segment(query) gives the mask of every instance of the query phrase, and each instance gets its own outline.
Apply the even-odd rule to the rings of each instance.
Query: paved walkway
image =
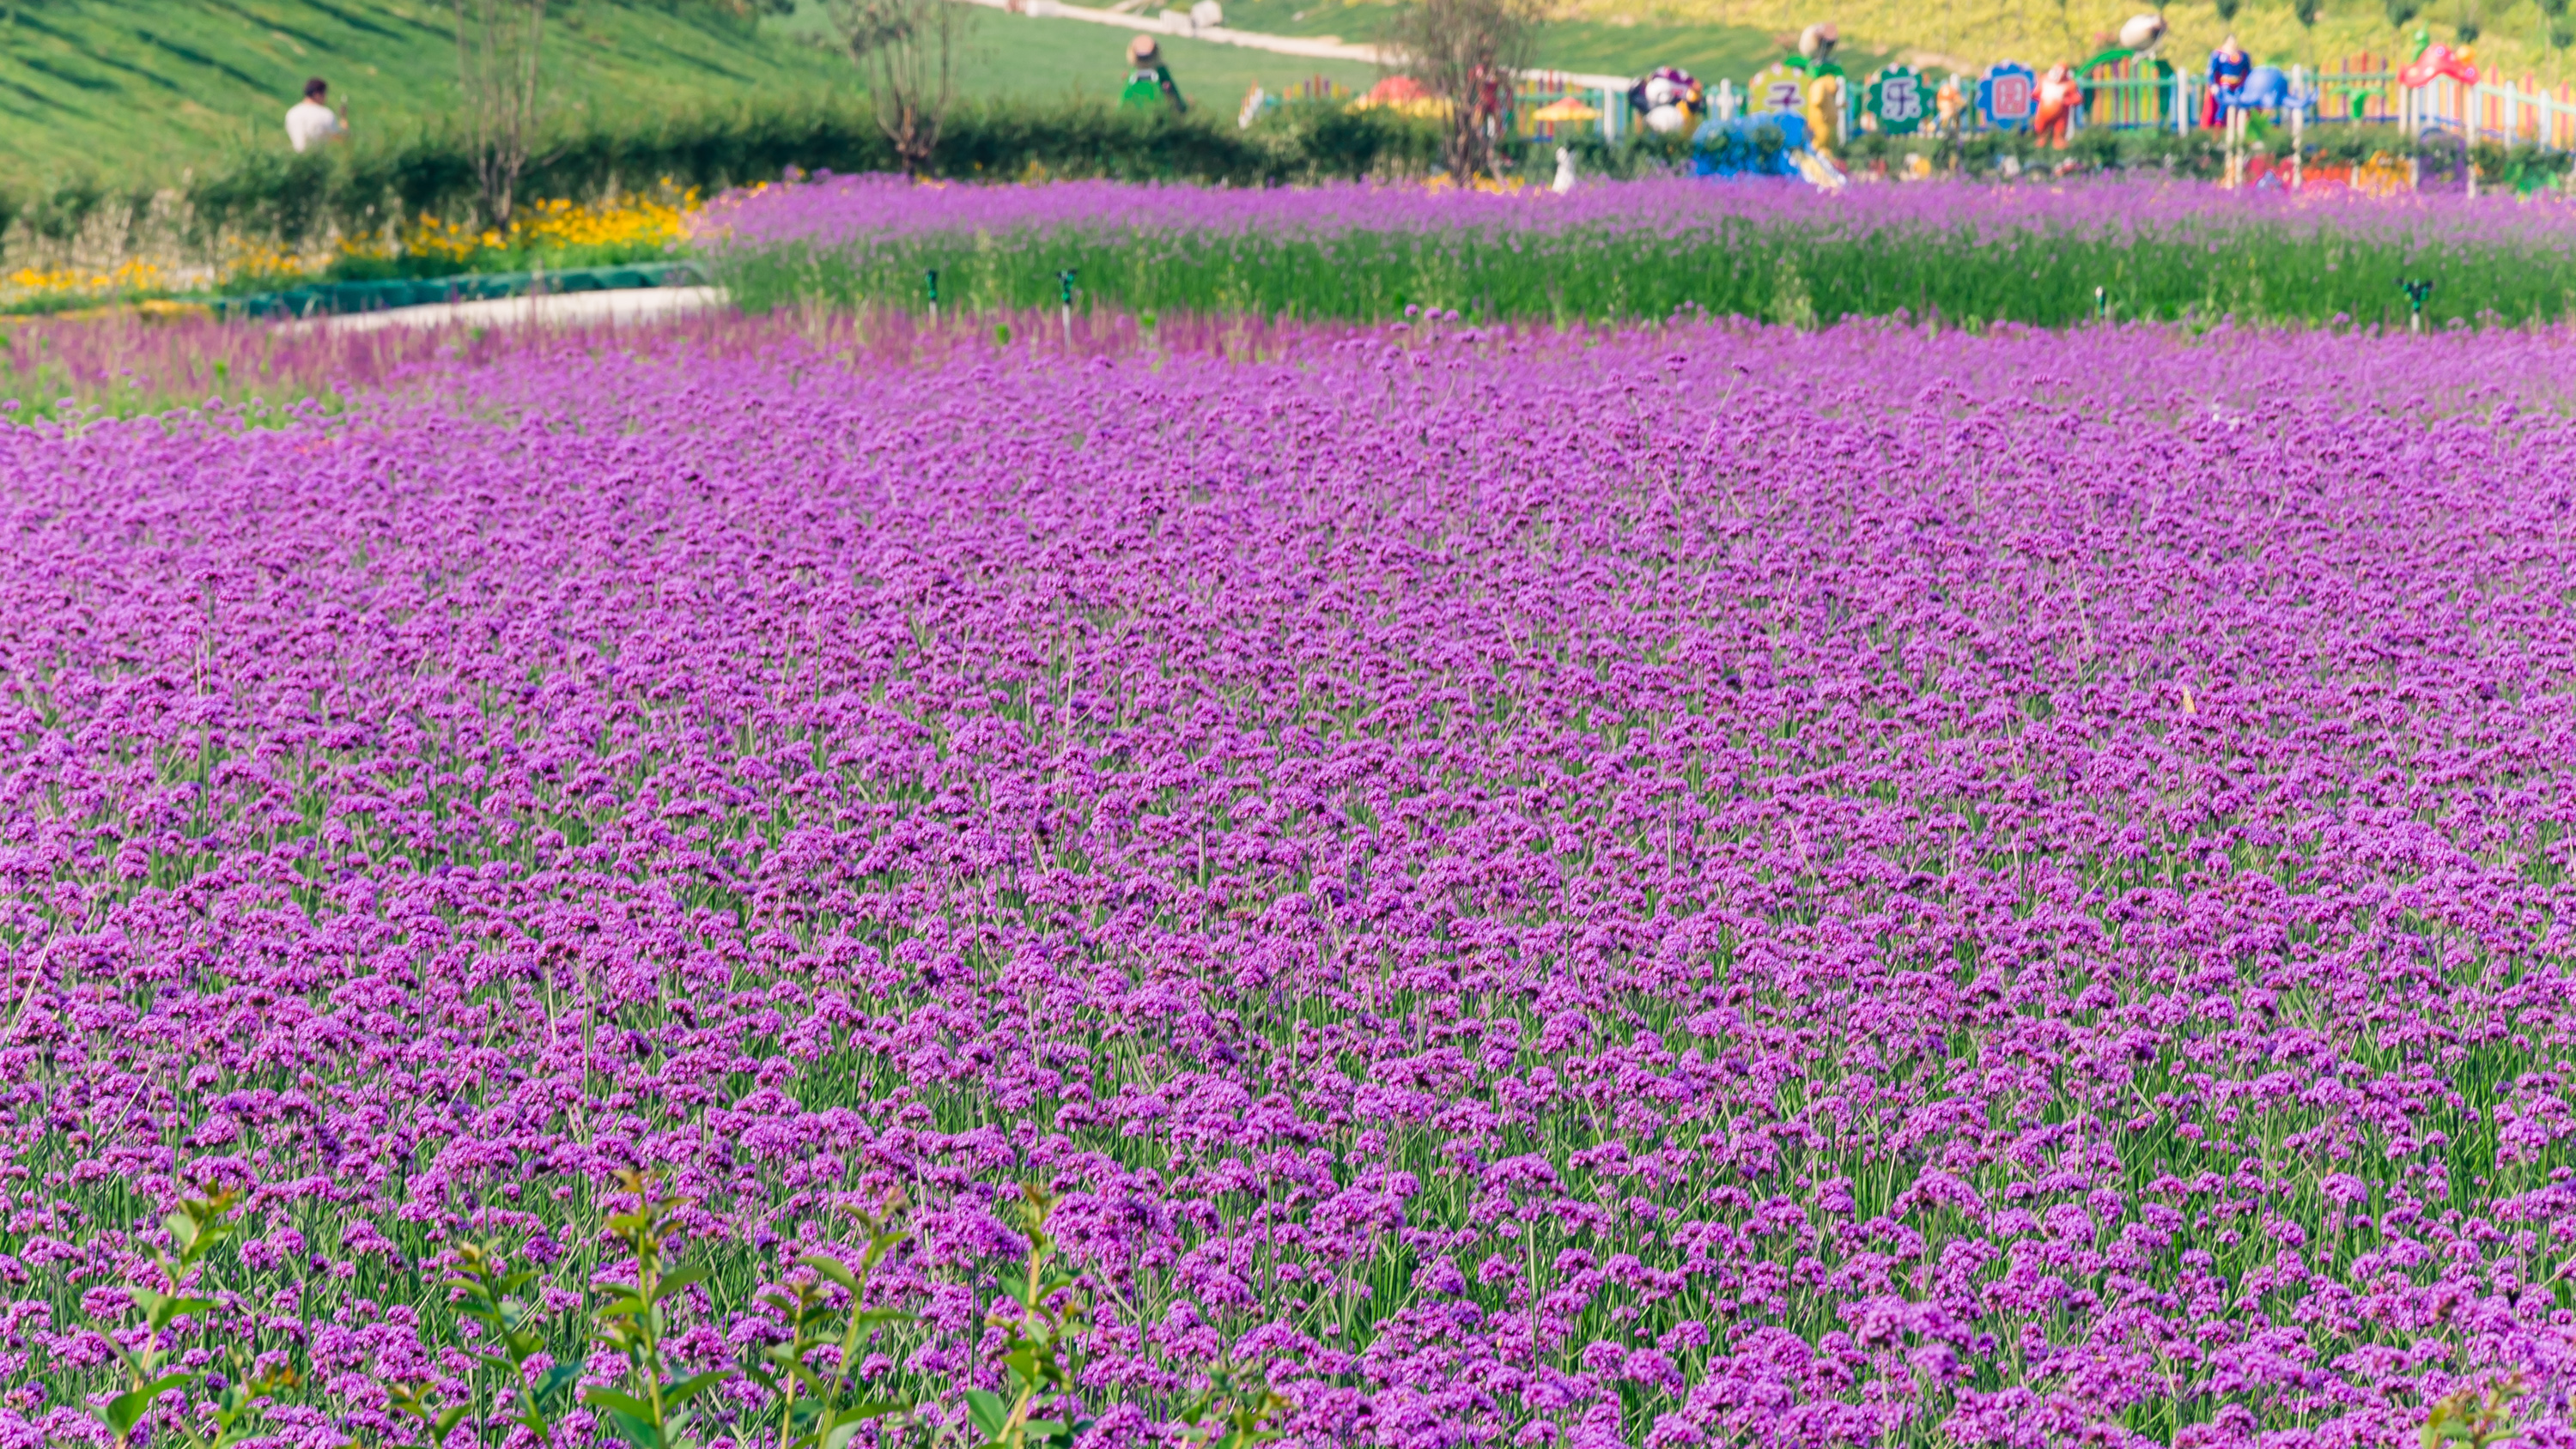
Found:
[[[1057,18],[1098,23],[1135,31],[1145,31],[1317,59],[1338,59],[1391,67],[1395,58],[1381,47],[1342,42],[1336,37],[1296,37],[1230,29],[1223,26],[1197,27],[1178,9],[1159,14],[1128,13],[1063,3],[1059,0],[972,0],[976,4],[1038,18]],[[1613,88],[1624,93],[1634,81],[1633,77],[1537,70],[1522,73],[1529,77],[1549,77],[1577,89]]]
[[[283,324],[288,331],[366,332],[389,327],[424,328],[447,326],[497,327],[539,325],[566,326],[618,325],[646,322],[708,310],[725,304],[724,292],[715,286],[644,288],[445,303],[325,317]]]

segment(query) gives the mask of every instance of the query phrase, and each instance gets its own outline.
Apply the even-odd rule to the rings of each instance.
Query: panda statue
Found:
[[[1696,113],[1705,109],[1704,96],[1699,82],[1688,73],[1672,67],[1661,67],[1631,89],[1630,98],[1632,106],[1643,114],[1645,127],[1658,134],[1679,134],[1689,129]]]

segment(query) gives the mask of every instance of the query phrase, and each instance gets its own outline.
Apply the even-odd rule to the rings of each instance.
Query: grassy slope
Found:
[[[11,144],[0,148],[0,176],[33,181],[85,169],[121,176],[164,177],[241,145],[283,146],[281,115],[309,74],[329,78],[357,127],[415,124],[451,110],[456,94],[451,13],[444,0],[0,0],[0,124]],[[758,86],[806,90],[846,80],[847,67],[827,54],[782,42],[709,0],[619,3],[608,0],[561,0],[548,44],[554,98],[565,110],[666,108],[737,97]]]
[[[1642,22],[1745,26],[1784,36],[1811,20],[1833,19],[1851,44],[1912,52],[1978,66],[2009,56],[2041,67],[2060,58],[2076,62],[2093,53],[2128,14],[2160,8],[2149,0],[2080,4],[2051,0],[1837,0],[1826,6],[1803,0],[1571,0],[1580,15],[1599,22],[1626,16]],[[2198,72],[2214,44],[2231,31],[2262,62],[2318,64],[2363,51],[2384,55],[2402,43],[2379,0],[2326,0],[2316,29],[2304,32],[2282,0],[2247,0],[2232,22],[2222,22],[2209,0],[2179,0],[2160,9],[2174,31],[2166,56]],[[2461,20],[2474,20],[2483,33],[2473,47],[2483,66],[2517,79],[2528,74],[2546,82],[2563,73],[2561,55],[2544,44],[2545,20],[2535,0],[2432,0],[2406,31],[2426,25],[2435,40],[2454,43]]]
[[[1779,59],[1795,40],[1795,29],[1747,23],[1672,20],[1643,11],[1605,9],[1563,17],[1541,31],[1534,60],[1542,67],[1598,73],[1642,75],[1658,65],[1677,65],[1709,80],[1725,77],[1740,81]],[[1227,24],[1245,29],[1292,35],[1329,35],[1357,43],[1380,40],[1396,8],[1387,0],[1224,0]],[[1856,73],[1885,61],[1895,47],[1850,46],[1839,58]]]
[[[80,172],[160,180],[242,145],[282,146],[278,119],[306,74],[330,76],[361,127],[418,125],[453,107],[452,48],[444,0],[0,0],[0,184],[44,182]],[[815,41],[820,20],[812,11],[759,25],[733,16],[716,0],[559,0],[549,57],[555,96],[565,111],[656,110],[735,101],[762,90],[805,93],[850,84],[850,67]],[[1547,30],[1537,58],[1545,66],[1635,74],[1662,62],[1739,79],[1772,60],[1799,23],[1822,10],[1790,0],[1575,0],[1577,13]],[[1844,57],[1856,74],[1899,50],[1980,62],[2006,53],[2038,63],[2082,54],[2130,5],[2087,11],[2053,0],[1840,0],[1830,9],[1850,37]],[[979,11],[963,77],[970,95],[1038,99],[1113,94],[1123,77],[1121,31],[1109,27]],[[2189,64],[2230,27],[2263,59],[2318,59],[2364,48],[2386,51],[2394,38],[2376,0],[2333,0],[2314,34],[2303,34],[2284,8],[2249,7],[2224,28],[2204,0],[2166,10],[2179,35],[2172,52]],[[1229,112],[1252,83],[1277,88],[1318,75],[1359,87],[1375,79],[1371,67],[1168,39],[1164,43],[1187,94]],[[1230,0],[1228,23],[1245,29],[1375,40],[1393,9],[1387,0]],[[2475,12],[2486,31],[2478,50],[2509,73],[2550,72],[2555,57],[2532,41],[2540,25],[2537,0],[2442,0],[2432,14],[2436,36],[2451,39],[2457,21]]]
[[[1041,102],[1065,97],[1114,98],[1127,78],[1124,50],[1132,32],[1091,22],[1036,18],[977,8],[969,27],[959,82],[968,95],[987,98],[1013,97]],[[1377,80],[1376,68],[1363,63],[1315,60],[1176,37],[1158,37],[1184,95],[1195,105],[1219,106],[1230,116],[1251,86],[1258,84],[1275,91],[1318,76],[1363,90]],[[780,40],[812,44],[825,34],[820,8],[807,0],[794,17],[773,23],[769,32]]]
[[[1545,68],[1639,76],[1658,65],[1676,64],[1708,78],[1748,76],[1784,54],[1780,40],[1758,27],[1735,25],[1680,25],[1571,18],[1543,29],[1534,59]],[[1123,77],[1120,30],[1085,22],[1048,21],[984,11],[977,33],[978,47],[1014,58],[1010,67],[976,66],[978,93],[1001,89],[1024,55],[1032,92],[1045,96],[1073,86],[1090,95],[1114,91]],[[1316,74],[1364,86],[1376,79],[1371,66],[1317,61],[1169,38],[1161,41],[1186,92],[1194,76],[1211,95],[1222,89],[1231,103],[1254,81],[1271,86]],[[1226,0],[1227,26],[1280,35],[1331,36],[1358,44],[1380,40],[1395,8],[1382,0],[1353,4],[1299,0]],[[1887,56],[1880,50],[1845,55],[1845,60],[1873,66]]]
[[[441,119],[455,104],[452,39],[445,0],[0,0],[0,184],[44,184],[82,173],[155,182],[244,146],[282,147],[281,115],[308,74],[328,77],[359,128],[411,127]],[[804,93],[851,84],[852,69],[824,45],[818,9],[758,24],[733,16],[716,0],[561,0],[549,38],[550,85],[561,112],[658,111],[739,100],[760,90]],[[1124,80],[1123,31],[1109,26],[977,11],[962,77],[969,95],[1034,99],[1113,95]],[[1779,54],[1775,36],[1758,25],[1673,25],[1577,19],[1549,28],[1537,59],[1548,67],[1633,74],[1672,62],[1710,76],[1746,74]],[[1230,114],[1251,84],[1276,90],[1317,76],[1362,89],[1378,78],[1374,67],[1167,38],[1163,43],[1186,95]],[[1228,21],[1241,28],[1375,40],[1392,8],[1381,0],[1355,5],[1294,0],[1235,0]]]

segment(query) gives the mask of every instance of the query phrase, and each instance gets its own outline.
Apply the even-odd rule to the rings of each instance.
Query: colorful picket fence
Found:
[[[2322,119],[2362,122],[2395,122],[2399,117],[2402,97],[2396,78],[2397,62],[2389,57],[2363,52],[2321,68],[2316,75],[2317,115]]]
[[[2389,125],[2393,137],[2437,132],[2475,141],[2531,144],[2576,151],[2576,86],[2548,86],[2526,76],[2517,84],[2485,79],[2472,86],[2442,75],[2414,88],[2401,85],[2399,58],[2361,51],[2317,68],[2290,67],[2293,92],[2308,97],[2307,119]],[[2097,64],[2080,77],[2085,93],[2076,121],[2081,128],[2191,128],[2202,124],[2207,88],[2205,77],[2178,70],[2169,60],[2130,56]],[[1529,119],[1553,101],[1572,98],[1598,110],[1600,118],[1580,125],[1613,140],[1636,126],[1626,93],[1605,86],[1577,84],[1575,78],[1533,74],[1519,91],[1519,131],[1524,135],[1562,137],[1579,128]],[[1709,103],[1720,114],[1799,106],[1768,94],[1781,67],[1745,83],[1722,79],[1708,83]],[[1846,88],[1846,136],[1872,124],[1861,112],[1866,86],[1856,77]],[[1961,119],[1969,130],[1983,129],[1987,123],[1973,103]],[[1977,92],[1977,75],[1956,77],[1971,96]],[[1919,80],[1928,95],[1939,79],[1925,74]]]
[[[2421,87],[2407,88],[2398,83],[2396,59],[2363,53],[2320,69],[2313,78],[2319,99],[2314,113],[2331,119],[2389,123],[2417,130],[2437,130],[2475,141],[2534,144],[2559,149],[2576,149],[2576,87],[2547,85],[2527,76],[2517,83],[2484,78],[2474,86],[2440,75]]]
[[[2084,84],[2085,103],[2078,124],[2122,129],[2169,126],[2176,97],[2173,66],[2163,60],[2130,57],[2098,65],[2079,78]]]
[[[2401,60],[2363,51],[2315,69],[2290,67],[2293,90],[2309,97],[2308,119],[2387,124],[2417,133],[2437,131],[2476,141],[2533,144],[2576,151],[2576,87],[2546,85],[2526,76],[2517,84],[2487,78],[2472,86],[2444,74],[2417,88],[2400,84]],[[2207,90],[2206,77],[2178,71],[2167,62],[2129,57],[2096,65],[2082,77],[2086,100],[2079,114],[2080,126],[2124,129],[2163,127],[2182,129],[2202,123]],[[1973,129],[1981,123],[1973,107],[1965,119]],[[1962,85],[1974,88],[1975,76],[1960,76]]]

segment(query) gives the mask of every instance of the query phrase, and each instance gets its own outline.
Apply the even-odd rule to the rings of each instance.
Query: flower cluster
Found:
[[[506,232],[449,222],[426,213],[403,231],[404,252],[468,263],[483,252],[527,253],[620,251],[641,254],[672,249],[684,243],[699,198],[693,190],[667,198],[631,196],[593,206],[560,199],[538,200],[521,207]]]
[[[73,296],[101,298],[167,290],[171,280],[163,268],[145,261],[130,259],[103,271],[69,266],[20,267],[0,277],[0,298],[12,299]]]
[[[2427,195],[2394,200],[2120,182],[2043,187],[1879,186],[1829,193],[1802,186],[1744,186],[1680,179],[1586,185],[1573,190],[1370,184],[1231,190],[1090,181],[1045,186],[921,187],[882,177],[844,177],[718,197],[695,227],[699,250],[739,303],[763,310],[812,304],[927,308],[933,275],[946,305],[987,311],[1055,300],[1067,272],[1084,300],[1122,310],[1391,321],[1407,303],[1459,309],[1483,321],[1657,319],[1700,309],[1804,326],[1890,315],[2062,325],[2102,320],[2298,322],[2322,326],[2415,326],[2401,283],[2433,282],[2423,324],[2564,321],[2572,304],[2562,280],[2576,255],[2576,209],[2478,204]]]
[[[1020,1183],[1047,1183],[1049,1236],[1088,1313],[1055,1315],[1092,1443],[1164,1444],[1217,1365],[1264,1375],[1301,1445],[2388,1444],[2463,1404],[2559,1444],[2576,1375],[2576,977],[2570,974],[2576,461],[2561,334],[2476,339],[1695,326],[1644,333],[1491,334],[1424,320],[1396,331],[1270,331],[1257,358],[1131,340],[1088,357],[952,339],[904,359],[784,326],[705,340],[570,339],[454,366],[433,389],[242,430],[205,417],[0,428],[0,679],[0,1281],[0,1437],[102,1443],[77,1406],[118,1372],[95,1330],[188,1193],[240,1194],[218,1296],[152,1351],[255,1355],[291,1443],[422,1442],[384,1389],[481,1373],[444,1278],[466,1236],[501,1245],[545,1312],[618,1272],[619,1173],[666,1173],[679,1247],[712,1271],[669,1299],[672,1372],[727,1369],[791,1335],[774,1299],[893,1200],[909,1237],[868,1291],[917,1315],[858,1349],[868,1382],[987,1407],[1007,1384],[993,1306],[1028,1251]],[[704,1423],[757,1412],[764,1392],[738,1375],[700,1401]]]
[[[700,235],[753,247],[937,234],[1086,232],[1162,236],[1424,234],[1493,230],[1535,237],[1606,229],[1693,238],[1741,222],[1812,227],[1847,235],[1968,232],[1989,241],[2273,227],[2306,237],[2406,237],[2428,242],[2576,240],[2576,212],[2562,207],[2483,207],[2435,194],[2394,198],[2221,189],[2197,184],[2113,181],[2052,186],[1855,187],[1839,193],[1804,187],[1725,186],[1687,178],[1590,184],[1562,196],[1540,187],[1343,183],[1307,188],[1228,190],[1166,184],[1078,181],[1042,186],[945,186],[872,175],[818,178],[810,184],[756,187],[714,198],[699,221]]]

